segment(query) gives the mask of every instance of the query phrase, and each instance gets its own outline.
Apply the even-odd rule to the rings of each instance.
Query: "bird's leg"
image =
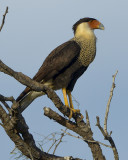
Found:
[[[80,110],[78,109],[74,109],[72,100],[71,91],[68,90],[67,92],[66,88],[62,88],[62,92],[63,92],[65,107],[66,105],[70,110],[69,120],[70,118],[71,120],[73,112],[76,113],[80,113]],[[69,97],[69,102],[68,104],[68,99]],[[70,107],[69,105],[70,102]],[[68,98],[67,97],[68,94]]]
[[[70,112],[69,119],[73,118],[72,117],[72,111],[70,107],[69,106],[67,97],[67,93],[66,88],[62,88],[62,92],[63,92],[65,107],[66,105],[70,110]]]
[[[80,113],[80,110],[78,109],[74,109],[72,99],[71,91],[67,91],[67,94],[69,98],[70,108],[71,111],[70,114],[71,117],[70,118],[72,117],[72,112],[79,113]]]
[[[66,88],[62,88],[63,96],[64,96],[64,100],[65,106],[67,106],[69,108],[68,100],[67,97]]]
[[[69,91],[67,91],[68,96],[70,105],[70,108],[74,109],[72,99],[71,92]]]

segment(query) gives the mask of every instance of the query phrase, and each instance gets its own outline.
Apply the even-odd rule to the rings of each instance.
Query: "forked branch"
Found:
[[[115,160],[119,160],[119,157],[117,149],[113,139],[111,136],[112,131],[111,133],[110,131],[110,134],[108,133],[107,128],[108,114],[109,114],[110,104],[113,96],[113,92],[115,87],[115,79],[118,72],[117,70],[114,76],[113,74],[113,79],[112,86],[110,92],[110,94],[106,109],[105,117],[104,122],[104,130],[103,128],[100,124],[100,118],[98,116],[96,117],[97,121],[96,126],[98,126],[99,129],[103,135],[106,141],[107,140],[108,140],[110,144],[113,151],[114,156]]]
[[[59,110],[61,112],[65,115],[68,116],[70,114],[67,108],[68,107],[65,107],[60,99],[55,92],[51,89],[45,86],[44,85],[34,81],[28,77],[21,73],[15,71],[10,68],[6,65],[0,60],[0,71],[13,77],[18,81],[26,86],[30,87],[31,89],[40,92],[38,91],[42,91],[46,93],[49,99],[50,98],[54,104]],[[74,125],[74,129],[76,133],[77,133],[85,139],[92,140],[92,141],[94,140],[92,136],[93,135],[91,129],[89,125],[89,120],[87,120],[87,126],[86,124],[83,120],[82,122],[81,119],[79,116],[73,115],[77,123],[68,120],[64,117],[61,117],[57,115],[53,114],[54,117],[52,118],[54,119],[58,118],[58,123],[63,123],[64,126],[69,126],[70,130]],[[92,152],[94,158],[96,159],[98,158],[102,160],[105,160],[105,158],[103,154],[99,144],[85,141],[89,146]],[[12,107],[11,108],[13,113],[12,115],[12,119],[14,119],[14,124],[18,123],[15,120],[19,119],[17,117],[15,118],[16,115],[21,115],[21,112],[24,110],[21,110],[20,105],[19,107],[17,102],[16,104],[14,100]],[[21,135],[23,130],[24,132],[24,129],[20,130],[18,128],[18,134],[20,131]],[[30,154],[26,154],[29,156],[30,158]],[[48,111],[48,109],[47,109],[44,111]],[[28,134],[27,131],[26,133]],[[19,124],[18,126],[20,126]]]

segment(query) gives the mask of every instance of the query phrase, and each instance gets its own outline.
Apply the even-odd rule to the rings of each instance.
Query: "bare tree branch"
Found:
[[[48,154],[42,151],[38,148],[37,148],[34,140],[32,135],[29,133],[27,124],[26,123],[24,119],[21,114],[17,113],[16,115],[16,113],[11,117],[8,115],[1,105],[0,106],[0,118],[3,124],[2,125],[5,130],[7,134],[15,144],[18,149],[26,156],[31,159],[37,160],[66,160],[66,158],[64,157],[55,156],[50,154]],[[68,157],[67,159],[77,160],[77,157],[76,159],[72,157]],[[19,135],[21,134],[22,136]],[[79,158],[78,160],[80,160]]]
[[[15,144],[16,148],[18,148],[23,154],[24,155],[32,160],[81,160],[78,158],[74,158],[71,156],[67,157],[63,157],[57,156],[54,155],[57,148],[62,141],[63,136],[64,138],[65,133],[71,136],[82,140],[86,142],[90,148],[94,159],[97,160],[105,160],[105,156],[103,155],[102,150],[99,144],[101,144],[107,147],[109,147],[113,149],[115,160],[118,160],[118,153],[114,142],[111,136],[111,135],[108,134],[107,129],[107,122],[110,105],[111,100],[113,95],[113,91],[115,87],[115,79],[117,72],[116,73],[113,77],[113,82],[108,103],[107,106],[105,117],[104,125],[104,129],[101,127],[99,117],[97,117],[97,125],[100,130],[104,136],[106,140],[110,142],[111,146],[109,146],[93,139],[93,133],[91,129],[89,118],[87,111],[86,112],[86,124],[84,121],[81,117],[82,117],[82,114],[73,113],[73,117],[75,120],[75,122],[68,120],[60,115],[49,108],[44,107],[44,115],[54,120],[58,123],[75,132],[80,136],[74,136],[69,133],[65,131],[61,135],[60,139],[56,140],[51,147],[55,145],[54,149],[53,154],[49,154],[42,151],[37,147],[34,139],[32,135],[29,131],[29,129],[26,123],[24,118],[21,113],[29,106],[23,107],[25,108],[21,107],[19,103],[15,101],[16,100],[12,97],[5,97],[2,95],[0,95],[0,101],[2,102],[2,106],[0,103],[0,118],[2,122],[0,125],[3,127],[7,134],[10,138]],[[2,72],[11,76],[24,85],[27,86],[33,90],[39,92],[44,92],[52,101],[59,111],[68,117],[70,114],[70,109],[64,106],[62,102],[56,93],[51,89],[46,86],[35,81],[30,78],[22,73],[14,71],[6,65],[0,60],[0,72]],[[2,23],[0,27],[0,31],[1,31],[5,23],[5,18],[8,12],[8,6],[3,16]],[[8,101],[12,102],[12,106],[11,107],[5,102]],[[5,111],[8,110],[9,114]],[[55,143],[58,142],[57,144]]]
[[[104,123],[104,131],[107,135],[108,134],[107,129],[107,123],[108,117],[110,106],[111,101],[113,96],[113,92],[115,87],[115,79],[118,72],[117,70],[114,76],[113,74],[113,81],[112,86],[110,92],[110,96],[107,104],[105,116]]]
[[[13,96],[9,97],[4,97],[4,96],[0,94],[0,101],[9,101],[13,102],[14,100]]]
[[[58,143],[57,143],[53,152],[53,156],[54,155],[57,148],[62,141],[63,137],[65,136],[64,132],[60,134],[62,135],[61,136]],[[67,129],[66,127],[65,131],[65,133]]]
[[[6,7],[6,10],[3,16],[2,23],[0,27],[0,33],[4,25],[5,21],[6,14],[8,13],[8,7]]]
[[[111,136],[105,133],[103,128],[101,127],[99,117],[95,117],[97,118],[97,122],[96,127],[97,125],[103,135],[106,141],[107,139],[111,145],[113,152],[115,160],[119,160],[119,157],[118,152],[115,145],[114,141]]]
[[[54,91],[50,88],[44,85],[33,80],[27,76],[20,72],[17,72],[13,70],[6,65],[0,60],[0,71],[11,76],[24,85],[27,86],[33,90],[39,92],[43,91],[46,95],[47,93],[48,99],[49,97],[60,112],[61,112],[68,117],[69,117],[70,113],[70,109],[67,107],[65,107],[61,100],[55,92],[56,91]],[[77,122],[81,121],[81,118],[82,114],[80,113],[74,113],[74,111],[72,116]],[[18,110],[21,112],[23,112],[28,106],[26,108],[22,108],[22,107],[17,105]],[[81,117],[78,117],[79,116]]]
[[[105,160],[105,158],[103,154],[99,144],[102,144],[99,142],[94,140],[93,138],[93,134],[91,130],[88,114],[86,110],[86,119],[87,123],[86,123],[78,116],[82,115],[73,114],[73,118],[75,119],[76,123],[66,119],[50,109],[45,107],[44,110],[44,114],[50,118],[53,119],[60,124],[75,132],[81,136],[88,145],[90,148],[94,158],[96,159]],[[49,88],[44,85],[34,81],[27,76],[22,73],[14,71],[6,65],[0,60],[0,71],[13,77],[21,83],[31,88],[31,89],[39,92],[42,91],[47,94],[48,98],[50,98],[54,104],[59,110],[59,111],[63,113],[64,115],[69,116],[70,112],[70,110],[66,107],[65,107],[60,99],[57,95],[53,90]],[[20,113],[26,108],[20,108],[20,106],[13,98],[9,98],[2,96],[0,96],[0,98],[8,101],[9,100],[13,102],[13,104],[11,108],[13,115],[12,119],[11,120],[14,127],[16,123],[19,127],[15,129],[19,132],[17,133],[22,133],[22,135],[25,139],[24,134],[24,133],[21,132],[25,130],[23,124],[26,124],[25,121]],[[30,153],[31,149],[25,150],[25,152],[21,146],[20,147],[19,149],[23,152],[21,153],[28,152],[23,155],[26,155],[28,157],[30,157]],[[26,128],[25,135],[27,135],[27,137],[29,137],[33,136],[28,132],[28,128]],[[31,147],[37,152],[38,148],[34,146]],[[42,154],[42,151],[39,151],[40,154],[44,156],[44,151]],[[27,143],[27,147],[31,146],[31,145]],[[33,143],[34,145],[34,138],[33,140],[30,138]],[[20,121],[22,118],[23,122],[21,123]],[[15,140],[13,138],[13,140],[15,144]],[[22,127],[24,128],[20,129],[22,125]],[[21,140],[19,140],[20,142],[21,145]],[[32,156],[36,156],[34,155],[32,154]],[[112,140],[109,141],[113,142]]]
[[[47,152],[48,154],[49,152],[55,144],[56,144],[57,140],[55,140]]]
[[[85,114],[86,112],[86,122],[89,127],[90,127],[90,123],[88,113],[86,110]]]
[[[8,101],[14,102],[14,98],[12,97],[4,97],[4,96],[0,94],[0,102],[2,102],[4,106],[5,106],[9,113],[11,113],[11,109],[7,103],[5,102]]]
[[[5,107],[8,111],[10,114],[11,110],[9,106],[5,101],[1,101],[1,102]]]
[[[113,79],[112,86],[110,92],[110,96],[107,104],[105,116],[104,125],[104,130],[102,126],[101,128],[100,121],[100,120],[98,116],[96,117],[97,121],[96,126],[98,126],[99,129],[103,135],[106,141],[107,140],[108,140],[111,146],[113,151],[114,157],[115,160],[119,160],[119,157],[117,149],[113,139],[112,140],[111,133],[113,132],[110,132],[110,134],[108,134],[107,127],[108,113],[109,115],[110,104],[113,96],[113,92],[115,87],[115,79],[118,72],[117,70],[114,76],[113,74]]]
[[[112,147],[101,142],[97,141],[94,140],[94,141],[83,139],[82,137],[73,135],[63,130],[62,131],[64,132],[68,135],[78,139],[80,139],[84,141],[87,141],[89,143],[97,143],[102,145],[106,147],[112,148]]]
[[[99,143],[94,143],[93,134],[90,127],[88,127],[84,121],[80,121],[80,122],[76,124],[76,123],[61,116],[57,113],[52,110],[52,109],[45,107],[44,110],[44,115],[50,118],[51,119],[55,120],[56,122],[75,132],[81,136],[88,145],[90,148],[93,155],[93,158],[96,159],[105,160],[105,158],[99,145]],[[89,118],[88,119],[89,121]]]
[[[44,143],[43,144],[43,145],[51,141],[53,141],[52,145],[50,147],[47,152],[48,154],[50,150],[54,147],[53,155],[54,153],[55,155],[55,152],[60,144],[62,142],[64,142],[62,140],[64,136],[65,136],[67,135],[63,132],[59,133],[61,132],[54,132],[50,134],[44,138],[42,142],[45,142],[43,141],[48,140]],[[42,148],[42,145],[39,144],[41,148]],[[65,132],[67,129],[66,127]],[[55,138],[58,137],[59,136],[59,138]]]

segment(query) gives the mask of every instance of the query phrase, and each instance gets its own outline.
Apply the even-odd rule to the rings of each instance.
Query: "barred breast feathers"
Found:
[[[87,66],[94,60],[96,53],[96,37],[94,36],[92,37],[91,38],[91,39],[78,37],[74,37],[73,40],[77,42],[81,48],[80,57],[79,55],[78,60],[83,66]]]

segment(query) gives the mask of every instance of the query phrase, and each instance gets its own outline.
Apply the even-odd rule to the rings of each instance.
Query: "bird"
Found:
[[[94,33],[94,29],[99,29],[104,30],[104,26],[101,22],[94,18],[92,18],[86,17],[79,20],[74,24],[72,28],[74,33],[74,36],[69,40],[60,45],[53,50],[46,58],[41,66],[38,71],[32,79],[43,84],[46,86],[50,87],[51,89],[56,90],[62,89],[62,91],[64,99],[65,106],[69,108],[70,112],[69,119],[72,118],[72,114],[74,113],[78,113],[81,111],[77,109],[74,109],[71,92],[73,91],[75,85],[78,78],[82,76],[82,75],[93,61],[95,59],[96,53],[96,43],[97,39]],[[32,90],[28,87],[26,87],[24,91],[20,94],[16,100],[20,105],[23,109],[24,108],[33,102],[34,99],[45,94],[45,93],[41,92],[37,92]]]

